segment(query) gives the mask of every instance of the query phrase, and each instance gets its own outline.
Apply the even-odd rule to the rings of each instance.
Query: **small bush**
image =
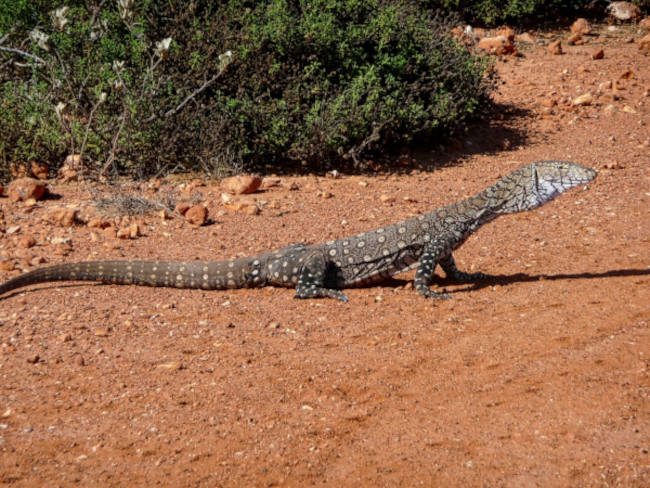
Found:
[[[0,39],[5,38],[0,51],[0,116],[5,124],[0,141],[0,162],[5,163],[37,158],[60,162],[68,152],[83,153],[86,164],[98,174],[111,171],[141,176],[178,169],[238,169],[301,163],[320,169],[349,161],[360,162],[365,156],[394,144],[406,144],[418,138],[439,137],[453,130],[478,111],[492,88],[485,61],[473,55],[447,35],[451,24],[440,17],[434,18],[415,2],[376,0],[268,0],[256,2],[233,0],[215,3],[199,0],[191,3],[120,0],[94,6],[82,1],[67,1],[64,8],[49,0],[6,0],[0,11]]]

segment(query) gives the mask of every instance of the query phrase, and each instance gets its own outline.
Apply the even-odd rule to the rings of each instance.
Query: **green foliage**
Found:
[[[28,55],[0,50],[0,116],[5,124],[0,139],[0,163],[38,158],[59,162],[70,152],[83,152],[85,162],[98,173],[107,169],[144,175],[176,168],[202,167],[213,170],[222,165],[233,168],[302,163],[321,169],[345,161],[360,162],[363,157],[388,146],[449,133],[475,114],[492,89],[485,63],[447,36],[449,23],[429,15],[417,3],[394,0],[328,0],[202,1],[134,2],[126,11],[116,2],[63,1],[68,10],[55,12],[62,5],[48,0],[6,0],[0,7],[0,39],[6,33],[5,46],[15,46]],[[171,41],[166,47],[159,43],[167,37]]]
[[[46,97],[48,88],[45,82],[28,85],[18,82],[5,82],[0,89],[0,120],[2,120],[2,136],[0,140],[0,153],[4,157],[0,161],[6,170],[8,162],[17,161],[28,161],[39,158],[49,159],[65,149],[65,137],[51,108],[43,101]]]
[[[598,13],[603,14],[606,6],[611,2],[605,0],[423,0],[421,5],[432,10],[442,9],[456,11],[468,22],[483,25],[496,25],[505,23],[516,24],[523,22],[556,22],[559,16],[575,17]],[[633,0],[632,2],[647,10],[650,3],[648,0]]]

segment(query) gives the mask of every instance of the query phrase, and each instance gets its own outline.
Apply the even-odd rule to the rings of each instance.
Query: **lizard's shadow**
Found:
[[[469,283],[462,283],[456,280],[436,275],[432,278],[432,284],[439,287],[463,284],[469,285],[462,288],[451,290],[446,290],[447,294],[459,293],[478,290],[490,286],[498,285],[503,286],[515,283],[545,280],[552,281],[557,280],[580,279],[591,279],[615,277],[636,276],[646,276],[650,275],[650,269],[615,269],[598,273],[592,273],[588,272],[580,273],[540,274],[531,275],[523,273],[518,273],[510,275],[490,275],[484,279]],[[371,286],[388,287],[393,288],[399,286],[404,286],[411,281],[394,277],[383,282]]]
[[[597,273],[592,273],[588,272],[578,273],[540,274],[531,275],[524,273],[518,273],[510,275],[491,275],[487,278],[483,280],[472,282],[470,286],[455,292],[475,291],[490,286],[498,285],[503,286],[515,283],[530,282],[542,280],[553,281],[558,280],[581,279],[591,279],[632,276],[646,276],[650,275],[650,269],[615,269]],[[452,284],[456,284],[459,282],[446,278],[441,278],[436,282],[441,285]]]

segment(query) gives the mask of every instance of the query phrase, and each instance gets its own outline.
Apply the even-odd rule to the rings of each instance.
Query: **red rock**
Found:
[[[499,55],[514,54],[515,52],[514,44],[507,38],[503,36],[496,36],[498,37],[482,38],[478,44],[478,48],[483,50],[491,54]]]
[[[77,209],[61,208],[52,208],[43,216],[43,220],[51,224],[60,226],[65,227],[71,227],[76,222],[77,216]]]
[[[276,187],[280,185],[282,180],[279,178],[269,177],[265,177],[263,180],[260,188],[263,190],[267,190],[271,188]]]
[[[22,236],[19,241],[20,245],[25,248],[29,248],[33,247],[36,243],[34,237],[30,236]]]
[[[251,175],[239,175],[234,177],[225,178],[221,183],[222,188],[226,191],[233,194],[245,194],[254,192],[262,185],[262,177]]]
[[[650,17],[646,17],[639,22],[638,26],[642,29],[647,30],[645,31],[650,31]]]
[[[130,239],[134,239],[140,236],[141,234],[140,230],[140,226],[136,223],[133,223],[128,227]]]
[[[508,40],[512,42],[515,40],[515,30],[508,26],[504,26],[496,31],[496,36],[502,36]]]
[[[537,38],[535,37],[531,34],[527,32],[515,36],[515,40],[518,42],[531,43],[537,42]]]
[[[104,238],[109,240],[111,239],[115,239],[117,234],[117,231],[115,227],[108,227],[103,230],[102,234]]]
[[[226,194],[222,194],[222,201],[225,207],[230,210],[237,211],[241,211],[245,212],[250,215],[256,215],[260,213],[260,209],[254,200],[247,198],[233,198]]]
[[[18,178],[29,177],[30,174],[25,163],[19,163],[13,162],[9,164],[9,169],[11,174],[13,178]]]
[[[120,239],[136,239],[140,235],[140,231],[139,227],[137,223],[133,223],[125,227],[119,229],[116,234],[116,237]]]
[[[97,228],[104,229],[111,226],[110,222],[103,217],[95,217],[90,220],[87,225],[90,228]]]
[[[550,54],[559,55],[563,53],[560,39],[552,42],[548,45],[547,49]]]
[[[202,180],[197,178],[193,180],[188,183],[188,186],[193,189],[206,186],[205,182]]]
[[[79,179],[79,171],[73,168],[68,165],[64,165],[59,169],[57,173],[57,177],[64,183],[70,182],[71,181],[75,181]]]
[[[553,98],[544,98],[541,103],[542,106],[547,107],[549,108],[557,105],[557,100]]]
[[[198,226],[204,225],[206,223],[208,215],[208,211],[206,207],[202,205],[196,205],[188,209],[184,216],[190,224]]]
[[[545,117],[553,115],[553,109],[550,107],[543,107],[541,111],[542,116],[546,116]]]
[[[120,228],[116,233],[116,237],[119,239],[130,239],[130,232],[128,228]]]
[[[82,169],[82,162],[81,155],[79,154],[69,154],[64,161],[64,165],[66,165],[73,169],[78,170]]]
[[[607,80],[607,81],[600,83],[598,87],[599,91],[603,91],[611,89],[613,85],[611,80]]]
[[[30,198],[37,200],[41,199],[46,194],[46,185],[32,178],[19,178],[12,181],[9,185],[7,193],[10,200],[15,202],[29,199]]]
[[[586,93],[584,94],[579,96],[575,98],[572,102],[574,106],[582,106],[591,105],[593,98],[591,94],[590,93]]]
[[[58,178],[65,182],[74,181],[78,180],[81,175],[83,171],[83,162],[80,154],[69,154],[65,159],[63,166],[59,169],[57,174]]]
[[[650,53],[650,34],[649,34],[639,40],[639,49],[643,55],[649,55]]]
[[[176,205],[174,210],[178,213],[184,216],[191,207],[190,203],[184,202],[180,202]]]
[[[569,45],[573,45],[580,44],[582,40],[582,36],[579,34],[572,34],[567,40],[567,44]]]
[[[604,58],[604,53],[603,49],[599,49],[595,51],[594,51],[591,56],[593,60],[599,60]]]
[[[36,256],[30,260],[29,264],[32,266],[37,266],[39,265],[47,262],[47,260],[45,257],[41,256]]]
[[[581,35],[586,35],[590,34],[592,29],[591,26],[587,20],[583,18],[578,18],[572,25],[570,29],[571,33]]]
[[[296,191],[300,189],[300,188],[297,182],[293,181],[282,181],[280,185],[281,185],[281,187],[289,191]]]
[[[36,179],[44,180],[48,178],[49,170],[49,165],[45,163],[40,163],[32,160],[31,165],[31,172]]]

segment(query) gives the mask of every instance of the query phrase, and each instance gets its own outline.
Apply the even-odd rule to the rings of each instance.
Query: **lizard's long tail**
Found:
[[[242,258],[237,260],[217,262],[167,262],[145,261],[95,261],[59,264],[33,270],[9,280],[0,286],[0,295],[21,287],[33,284],[58,281],[96,281],[109,284],[129,284],[182,288],[198,288],[210,290],[256,286],[259,273],[256,266],[259,262],[252,258]]]

